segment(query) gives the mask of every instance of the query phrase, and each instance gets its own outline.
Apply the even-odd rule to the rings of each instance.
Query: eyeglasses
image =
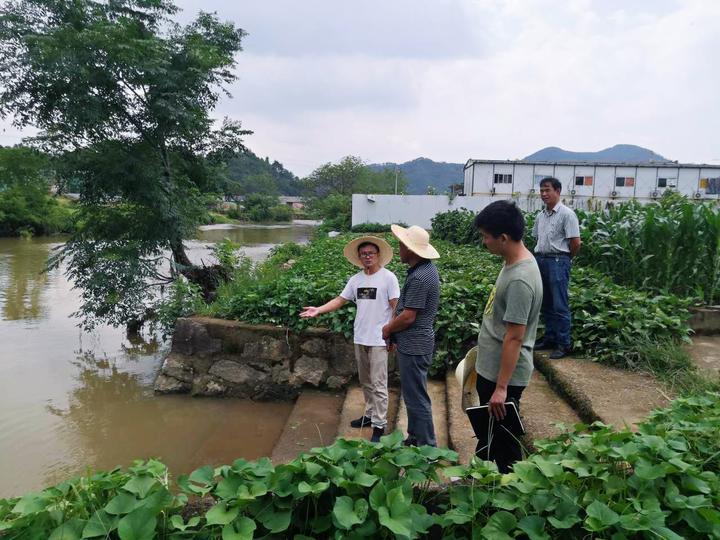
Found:
[[[360,252],[358,253],[359,257],[361,257],[370,258],[378,254],[378,252]]]

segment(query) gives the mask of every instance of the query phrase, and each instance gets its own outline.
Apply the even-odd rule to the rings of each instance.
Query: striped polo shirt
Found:
[[[559,253],[570,254],[569,238],[573,238],[580,237],[579,221],[573,210],[559,202],[552,210],[543,209],[536,217],[533,228],[533,236],[538,239],[535,248],[535,253],[550,254],[557,254]]]
[[[408,269],[406,280],[401,292],[396,311],[398,315],[404,308],[411,308],[417,310],[416,319],[409,327],[393,335],[394,340],[400,352],[407,355],[425,355],[434,353],[435,337],[433,328],[439,304],[440,285],[438,269],[430,260],[423,260],[416,265]]]

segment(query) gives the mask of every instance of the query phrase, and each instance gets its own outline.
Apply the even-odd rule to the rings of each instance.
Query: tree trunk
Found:
[[[171,249],[175,263],[182,266],[189,267],[193,266],[193,265],[186,253],[182,240],[175,240],[171,242]]]

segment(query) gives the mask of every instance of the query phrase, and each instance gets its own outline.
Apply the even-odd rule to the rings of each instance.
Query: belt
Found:
[[[535,253],[534,255],[537,257],[552,258],[556,258],[561,256],[564,257],[570,257],[569,253],[562,252],[558,252],[556,253]]]

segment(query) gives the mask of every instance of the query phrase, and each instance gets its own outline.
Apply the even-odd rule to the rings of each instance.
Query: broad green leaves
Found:
[[[433,525],[441,527],[446,538],[527,538],[535,540],[554,538],[634,538],[695,539],[718,538],[720,515],[717,502],[720,498],[720,455],[717,448],[717,434],[720,430],[720,395],[710,394],[677,399],[669,409],[657,411],[635,431],[615,431],[600,423],[584,426],[554,439],[536,442],[538,452],[515,465],[513,473],[501,475],[493,464],[474,459],[468,467],[456,464],[456,453],[445,449],[403,447],[399,433],[384,437],[379,445],[357,440],[338,440],[330,447],[316,448],[291,462],[275,467],[266,459],[255,461],[237,460],[230,466],[203,467],[178,481],[182,494],[174,498],[164,483],[168,473],[158,461],[136,464],[127,471],[116,470],[62,483],[42,492],[0,502],[0,531],[10,538],[52,538],[56,540],[116,538],[134,540],[154,538],[220,538],[227,540],[275,537],[292,538],[424,538]],[[211,505],[188,517],[188,495]],[[428,489],[428,481],[440,488]]]

